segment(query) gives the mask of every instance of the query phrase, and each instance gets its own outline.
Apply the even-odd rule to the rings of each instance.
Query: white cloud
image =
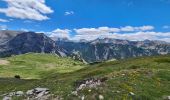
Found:
[[[155,28],[152,26],[144,26],[136,27],[128,26],[124,26],[126,27],[116,28],[103,27],[95,28],[90,28],[74,29],[74,30],[76,33],[76,35],[71,39],[76,40],[82,40],[80,39],[93,40],[99,38],[108,38],[123,39],[135,41],[144,40],[148,39],[151,40],[161,40],[165,41],[170,42],[170,32],[157,32],[151,31]]]
[[[1,19],[0,17],[0,22],[9,22],[9,21],[5,19]]]
[[[108,33],[123,32],[127,32],[142,31],[147,31],[152,30],[155,28],[152,26],[143,26],[139,27],[125,26],[126,27],[116,28],[103,27],[95,28],[89,28],[75,29],[73,30],[78,34],[87,34],[91,35],[94,34],[92,35],[97,34],[103,34]]]
[[[139,27],[136,27],[136,30],[141,31],[149,31],[154,29],[154,27],[152,26],[143,26]]]
[[[64,15],[66,16],[71,15],[75,14],[74,13],[74,11],[66,11]]]
[[[100,34],[107,33],[120,32],[120,29],[118,28],[114,28],[104,27],[100,27],[98,28],[86,28],[78,29],[74,29],[74,31],[78,34],[87,34],[91,35]]]
[[[128,32],[137,31],[149,31],[154,29],[154,27],[152,26],[146,26],[136,27],[128,26],[124,26],[126,27],[122,27],[121,30],[122,31]]]
[[[39,21],[44,20],[50,19],[45,15],[48,14],[53,13],[53,10],[47,6],[45,4],[45,0],[3,0],[3,1],[7,2],[8,6],[7,8],[0,8],[0,13],[4,13],[7,15],[5,16],[17,18],[24,19],[39,20]]]
[[[53,31],[52,31],[50,35],[51,38],[55,40],[59,38],[65,38],[70,39],[70,34],[71,30],[65,29],[61,30],[63,29],[57,29]]]
[[[85,28],[70,30],[66,29],[62,30],[63,29],[57,29],[52,32],[51,31],[50,37],[54,39],[55,41],[58,38],[65,38],[78,41],[79,40],[85,39],[86,40],[93,40],[99,38],[109,38],[122,39],[134,41],[140,41],[148,39],[151,40],[160,40],[170,42],[170,32],[155,32],[151,30],[155,28],[152,26],[143,26],[139,27],[125,26],[127,27],[122,27],[125,29],[119,28],[111,28],[107,27],[91,28]],[[77,33],[72,37],[70,37],[70,33],[72,32],[73,32]]]
[[[6,30],[7,29],[7,25],[0,25],[0,30]]]
[[[99,38],[109,38],[122,39],[134,41],[140,41],[148,39],[151,40],[160,40],[170,42],[170,32],[162,33],[164,32],[135,32],[131,33],[122,33],[124,34],[120,33],[109,33],[93,34],[89,35],[91,34],[78,34],[74,36],[73,40],[82,40],[80,39],[93,40]]]

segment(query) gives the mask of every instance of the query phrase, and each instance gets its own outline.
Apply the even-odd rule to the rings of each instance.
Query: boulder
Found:
[[[34,90],[32,89],[33,90],[28,90],[26,93],[26,95],[33,95],[34,94]]]
[[[23,96],[24,94],[24,92],[22,91],[18,91],[14,94],[17,96]]]
[[[45,92],[50,90],[47,88],[36,88],[34,89],[36,93]]]

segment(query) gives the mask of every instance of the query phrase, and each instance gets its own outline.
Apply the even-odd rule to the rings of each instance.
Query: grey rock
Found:
[[[26,95],[33,95],[34,94],[34,90],[32,89],[33,90],[28,90],[26,93]]]
[[[105,77],[103,78],[98,79],[92,78],[91,78],[84,80],[76,82],[76,87],[77,85],[76,91],[83,90],[81,89],[88,88],[96,88],[96,87],[101,85],[101,84],[107,80],[107,78]]]
[[[17,94],[15,92],[11,92],[7,95],[11,97],[13,96]]]
[[[165,100],[170,100],[170,96],[166,96],[162,98]]]
[[[18,91],[14,94],[17,96],[23,96],[24,94],[24,92],[22,91]]]
[[[45,94],[44,90],[43,92],[41,92],[36,96],[39,98],[45,95]]]
[[[12,98],[7,96],[6,96],[1,100],[12,100]]]
[[[47,88],[35,88],[34,90],[37,92],[45,92],[50,90]]]

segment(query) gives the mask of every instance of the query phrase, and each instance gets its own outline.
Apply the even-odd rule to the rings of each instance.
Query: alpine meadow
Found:
[[[170,0],[98,0],[1,0],[0,3],[0,100],[170,100],[170,12]]]

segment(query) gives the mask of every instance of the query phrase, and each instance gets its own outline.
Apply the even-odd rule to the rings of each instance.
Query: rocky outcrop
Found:
[[[92,88],[96,88],[109,79],[106,77],[102,78],[90,78],[82,80],[75,82],[75,87],[76,87],[75,91],[72,92],[72,94],[78,96],[79,91],[80,91],[86,88],[91,89]],[[90,89],[89,91],[91,91]]]
[[[38,87],[33,89],[32,89],[25,92],[21,91],[12,92],[4,94],[3,95],[3,100],[12,100],[12,98],[16,97],[20,97],[24,99],[22,100],[54,100],[52,99],[57,100],[61,100],[61,98],[53,95],[54,94],[51,94],[49,89],[47,88],[42,88]]]

